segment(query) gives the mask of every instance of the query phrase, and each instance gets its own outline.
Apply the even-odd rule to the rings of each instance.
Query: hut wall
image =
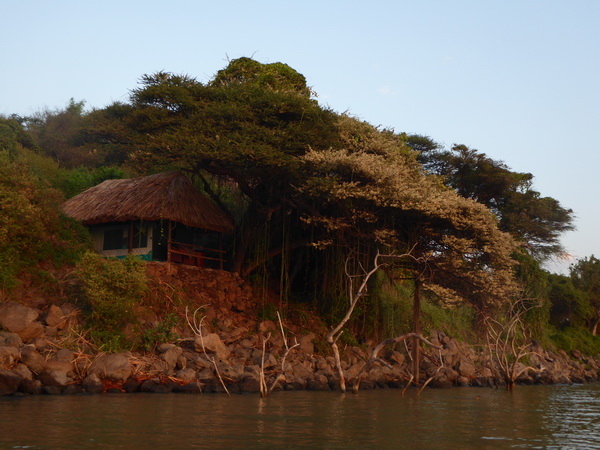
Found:
[[[94,249],[101,255],[109,257],[124,257],[130,254],[140,256],[144,259],[152,260],[153,232],[153,227],[145,223],[136,222],[133,226],[129,223],[118,223],[107,225],[97,225],[89,228],[92,236]],[[130,240],[130,232],[133,227],[134,231],[133,235]],[[129,248],[131,242],[131,252]]]

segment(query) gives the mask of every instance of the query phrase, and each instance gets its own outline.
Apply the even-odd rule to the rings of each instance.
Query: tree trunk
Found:
[[[600,324],[600,311],[598,311],[596,312],[597,316],[596,319],[592,325],[591,330],[591,332],[593,336],[597,336],[598,334],[598,328]]]
[[[413,333],[420,336],[420,280],[417,276],[414,282],[414,291],[413,314]],[[413,374],[415,383],[419,384],[420,360],[420,342],[418,337],[413,337],[412,342],[413,346],[412,350],[413,364]]]

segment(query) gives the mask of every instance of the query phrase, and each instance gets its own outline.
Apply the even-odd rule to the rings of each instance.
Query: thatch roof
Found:
[[[233,222],[224,212],[213,204],[209,199],[194,188],[190,180],[183,174],[177,171],[161,173],[141,178],[108,180],[83,192],[64,203],[62,208],[64,213],[87,225],[114,222],[125,222],[133,220],[155,221],[160,219],[175,221],[185,225],[220,232],[232,232],[234,228]]]

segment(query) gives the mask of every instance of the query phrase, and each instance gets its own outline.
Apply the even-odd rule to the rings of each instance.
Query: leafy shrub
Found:
[[[550,339],[557,348],[571,353],[573,350],[577,350],[584,354],[591,356],[596,356],[600,355],[600,336],[593,336],[587,328],[583,327],[567,327],[549,337]]]
[[[0,210],[2,217],[0,221],[0,289],[13,288],[18,282],[17,276],[24,270],[31,268],[43,262],[45,265],[73,263],[77,260],[89,244],[89,235],[83,227],[66,218],[60,213],[59,206],[63,199],[60,193],[32,175],[28,167],[14,159],[6,152],[0,151]]]
[[[141,345],[145,350],[150,351],[159,344],[169,342],[176,338],[178,336],[171,331],[178,323],[178,319],[177,315],[173,313],[168,313],[155,327],[148,329],[142,334]]]
[[[147,280],[144,263],[131,255],[124,259],[103,258],[92,252],[86,252],[77,265],[76,272],[79,282],[83,299],[89,307],[90,313],[89,319],[96,335],[104,343],[111,342],[107,337],[117,333],[121,333],[124,326],[128,323],[136,321],[133,309],[147,291]]]

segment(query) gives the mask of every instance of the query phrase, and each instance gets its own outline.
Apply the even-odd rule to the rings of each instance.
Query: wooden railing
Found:
[[[217,249],[211,249],[191,244],[187,244],[174,241],[170,241],[168,251],[168,261],[189,265],[204,267],[207,261],[215,261],[219,269],[223,269],[225,260],[224,257],[225,251]]]

